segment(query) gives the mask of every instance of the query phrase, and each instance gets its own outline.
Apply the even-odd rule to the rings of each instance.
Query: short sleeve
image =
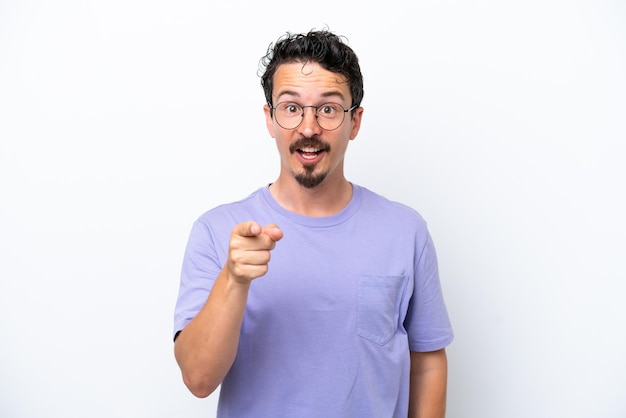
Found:
[[[415,261],[415,272],[413,292],[404,324],[408,334],[410,351],[424,352],[435,351],[444,348],[452,342],[454,336],[443,296],[439,275],[437,258],[435,248],[431,236],[427,234],[423,246],[417,249]]]
[[[198,219],[192,227],[185,251],[182,266],[178,298],[176,303],[174,317],[174,335],[185,327],[197,314],[205,303],[214,283],[223,266],[223,257],[221,249],[216,246],[209,227]]]

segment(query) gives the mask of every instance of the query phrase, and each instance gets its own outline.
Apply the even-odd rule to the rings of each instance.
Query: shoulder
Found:
[[[245,198],[235,201],[218,205],[206,211],[196,218],[192,227],[192,236],[199,240],[207,240],[207,237],[216,242],[221,240],[228,239],[234,226],[239,223],[252,220],[258,220],[259,213],[263,211],[263,199],[261,195],[262,188],[253,192]]]
[[[244,198],[239,200],[221,204],[206,211],[198,217],[197,222],[209,224],[214,222],[218,222],[225,219],[236,219],[250,214],[255,211],[259,207],[262,200],[262,188],[256,190]]]
[[[363,210],[370,213],[380,219],[387,220],[391,223],[413,224],[425,228],[427,222],[417,210],[401,202],[391,200],[384,196],[370,190],[362,186],[355,185],[355,190],[359,190],[361,197]]]

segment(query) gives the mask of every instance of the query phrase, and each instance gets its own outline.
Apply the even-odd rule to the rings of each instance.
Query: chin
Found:
[[[314,188],[321,184],[325,179],[328,173],[324,171],[323,173],[315,174],[309,173],[297,174],[294,176],[297,182],[302,186],[309,189]]]

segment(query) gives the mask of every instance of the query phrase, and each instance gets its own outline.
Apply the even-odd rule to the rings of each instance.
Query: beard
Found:
[[[321,184],[328,174],[328,171],[317,173],[315,173],[316,164],[303,164],[303,172],[299,173],[294,173],[294,177],[300,185],[306,188],[313,188]],[[330,145],[316,137],[309,138],[300,138],[291,144],[289,150],[292,154],[304,148],[313,148],[321,151],[328,152],[330,151]]]
[[[329,172],[314,173],[315,165],[311,164],[312,165],[304,165],[304,173],[295,173],[294,177],[298,183],[302,186],[306,188],[313,188],[321,184],[326,177]]]

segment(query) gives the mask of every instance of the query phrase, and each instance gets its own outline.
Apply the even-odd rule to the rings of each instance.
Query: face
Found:
[[[275,137],[281,160],[281,170],[279,179],[294,180],[303,187],[313,188],[331,179],[338,180],[343,179],[343,161],[349,141],[355,138],[358,133],[363,109],[358,107],[355,112],[347,112],[340,127],[331,131],[324,130],[318,124],[315,117],[315,108],[304,107],[304,118],[297,128],[290,130],[282,128],[270,114],[270,109],[268,105],[264,107],[267,127],[271,136]],[[296,63],[281,64],[274,73],[273,101],[274,105],[283,102],[292,102],[304,106],[317,106],[330,102],[338,103],[346,109],[351,107],[351,96],[349,86],[344,77],[324,69],[317,63]]]

